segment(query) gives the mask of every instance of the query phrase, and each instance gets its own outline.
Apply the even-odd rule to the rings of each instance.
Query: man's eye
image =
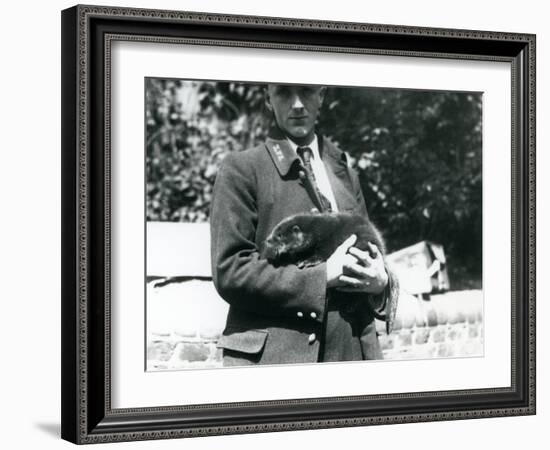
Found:
[[[304,87],[300,89],[300,94],[306,96],[311,96],[315,93],[315,89],[312,87]]]
[[[290,89],[289,89],[285,87],[280,87],[279,89],[278,87],[276,94],[282,97],[288,97],[290,94]]]

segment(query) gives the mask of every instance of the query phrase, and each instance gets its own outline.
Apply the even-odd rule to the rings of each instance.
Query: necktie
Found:
[[[321,192],[317,184],[311,163],[312,151],[309,147],[300,147],[296,150],[298,154],[302,160],[308,177],[315,193],[318,198],[320,206],[320,212],[331,212],[332,210],[330,202]]]

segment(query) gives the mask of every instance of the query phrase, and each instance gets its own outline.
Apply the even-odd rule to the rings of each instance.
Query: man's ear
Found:
[[[264,97],[265,107],[266,107],[268,111],[273,112],[273,108],[271,102],[270,96],[269,94],[269,90],[266,86],[264,89]]]
[[[325,96],[326,92],[326,87],[324,86],[322,86],[319,91],[319,95],[318,93],[320,100],[321,105],[324,101]]]

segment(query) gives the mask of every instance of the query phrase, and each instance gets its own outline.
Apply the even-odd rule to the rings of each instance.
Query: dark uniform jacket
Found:
[[[228,154],[222,164],[215,183],[211,214],[211,254],[213,281],[221,297],[230,304],[226,327],[218,344],[224,351],[224,365],[263,364],[378,359],[382,357],[374,322],[375,317],[385,321],[389,333],[395,312],[397,299],[397,283],[390,271],[388,285],[382,294],[385,298],[379,311],[373,311],[366,298],[369,294],[345,294],[326,288],[326,262],[313,267],[299,268],[293,265],[276,268],[261,257],[265,239],[278,222],[290,215],[310,211],[315,205],[298,174],[300,166],[299,158],[286,140],[272,133],[265,143],[246,151]],[[319,147],[339,210],[367,214],[357,175],[349,168],[345,154],[319,135]],[[361,295],[360,308],[346,312],[344,300]]]

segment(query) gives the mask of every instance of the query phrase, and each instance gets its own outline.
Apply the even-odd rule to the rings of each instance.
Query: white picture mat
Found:
[[[357,395],[498,387],[510,386],[511,258],[511,129],[511,66],[507,63],[304,52],[294,51],[120,42],[114,42],[112,48],[112,274],[111,356],[112,360],[112,408],[124,408]],[[144,372],[145,315],[144,164],[144,77],[294,82],[340,85],[476,91],[483,92],[483,221],[484,357],[406,361],[380,361],[161,372]]]

